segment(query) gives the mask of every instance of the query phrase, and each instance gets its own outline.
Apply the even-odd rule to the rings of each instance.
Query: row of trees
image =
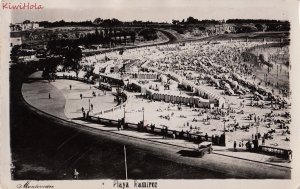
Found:
[[[173,23],[172,29],[176,30],[178,33],[182,34],[189,30],[190,29],[195,29],[196,26],[199,30],[205,30],[207,25],[211,25],[228,24],[233,24],[235,28],[235,32],[238,33],[246,33],[264,31],[289,31],[290,29],[290,23],[287,21],[274,20],[252,19],[230,19],[226,21],[224,20],[199,20],[195,18],[191,17],[189,17],[185,20],[183,19],[182,21],[176,20],[172,20],[172,25]]]
[[[147,28],[143,29],[139,32],[136,30],[119,30],[111,28],[107,28],[103,30],[98,30],[96,27],[95,32],[91,33],[88,33],[76,39],[62,39],[52,40],[48,42],[48,48],[52,50],[51,53],[56,53],[61,54],[61,52],[60,48],[63,47],[69,46],[71,44],[78,46],[80,45],[84,45],[86,46],[102,44],[104,46],[111,46],[113,47],[117,45],[123,44],[128,45],[126,44],[130,43],[134,44],[136,40],[137,35],[141,37],[145,40],[147,41],[152,40],[154,40],[158,38],[157,32],[155,29],[151,28]]]
[[[289,31],[290,29],[290,25],[288,24],[282,23],[284,24],[272,23],[262,24],[256,23],[258,24],[249,24],[237,25],[235,26],[236,30],[236,33],[248,33],[253,32],[270,31]]]
[[[43,21],[39,22],[39,26],[47,28],[56,27],[77,26],[87,26],[93,27],[97,26],[106,27],[124,27],[128,26],[132,27],[133,26],[142,27],[146,27],[152,25],[156,25],[167,24],[165,23],[154,22],[146,21],[139,21],[135,20],[131,22],[124,22],[119,20],[115,18],[109,19],[96,18],[94,21],[89,20],[85,21],[73,22],[68,22],[63,20],[52,22],[47,21]],[[28,20],[26,20],[26,22],[31,22]]]
[[[156,22],[146,21],[139,21],[135,20],[131,22],[124,22],[119,20],[115,18],[109,19],[96,18],[94,21],[89,20],[85,21],[73,22],[68,22],[63,20],[52,22],[47,21],[43,21],[39,22],[40,26],[48,28],[49,27],[54,27],[75,26],[98,26],[105,27],[136,26],[143,27],[153,25],[162,25],[171,24],[169,23]],[[198,20],[198,19],[190,16],[186,19],[178,20],[173,19],[172,22],[173,25],[185,25],[206,24],[220,24],[224,23],[231,24],[251,24],[249,23],[256,24],[289,24],[289,22],[287,21],[278,20],[256,19],[229,19],[225,21],[226,20],[216,20],[212,19],[210,20],[206,19],[202,20]],[[29,20],[25,20],[24,23],[28,23],[31,21]]]
[[[244,24],[248,23],[249,25],[249,23],[258,24],[269,24],[273,23],[274,25],[274,23],[281,24],[289,24],[289,22],[288,21],[276,20],[259,19],[229,19],[225,21],[227,22],[225,23],[238,24]]]
[[[72,22],[67,22],[63,20],[61,20],[59,21],[51,22],[47,21],[43,21],[39,22],[39,26],[42,27],[46,28],[57,27],[76,26],[86,26],[84,27],[92,26],[96,26],[91,22],[93,21],[88,21]]]
[[[60,47],[64,47],[68,46],[72,44],[76,46],[84,45],[86,46],[102,44],[104,46],[115,46],[119,44],[123,44],[127,45],[128,42],[134,44],[136,39],[136,33],[132,31],[114,31],[110,28],[111,29],[105,29],[104,31],[96,29],[94,33],[87,33],[87,34],[76,39],[62,39],[52,40],[48,42],[48,49],[52,49],[52,53],[56,53],[56,52],[60,53]]]
[[[210,20],[204,19],[206,20],[199,20],[190,16],[185,20],[184,18],[182,21],[176,20],[172,20],[172,24],[175,25],[194,25],[199,24],[203,25],[212,24],[220,24],[225,22],[224,20],[220,21],[221,20],[213,20],[215,19]]]
[[[149,41],[150,40],[154,40],[158,38],[157,31],[155,29],[151,28],[146,28],[148,29],[143,29],[139,34],[139,36],[142,36],[145,40]]]

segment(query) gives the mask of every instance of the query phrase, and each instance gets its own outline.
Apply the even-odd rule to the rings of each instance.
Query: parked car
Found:
[[[199,144],[195,147],[195,149],[199,154],[201,157],[207,153],[208,153],[210,154],[213,150],[212,146],[212,142],[203,142]]]

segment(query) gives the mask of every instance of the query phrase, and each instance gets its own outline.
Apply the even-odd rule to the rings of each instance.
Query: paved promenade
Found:
[[[102,91],[98,90],[91,85],[85,84],[81,82],[68,80],[56,80],[55,82],[37,81],[30,83],[24,83],[22,89],[22,93],[26,101],[33,106],[45,112],[60,118],[84,125],[88,127],[94,128],[139,139],[142,139],[153,142],[166,144],[190,150],[192,151],[196,146],[194,143],[183,140],[175,139],[164,139],[160,136],[151,134],[129,130],[122,130],[118,131],[116,127],[112,127],[90,123],[77,119],[82,116],[81,109],[83,106],[86,111],[88,108],[88,100],[89,98],[94,105],[94,112],[96,112],[113,107],[116,105],[111,94],[107,92],[105,96]],[[213,146],[214,152],[213,150],[214,155],[219,155],[232,157],[233,162],[238,159],[261,163],[267,165],[271,165],[290,168],[291,164],[284,160],[271,156],[260,154],[247,152],[242,148],[237,148],[238,152],[233,152],[233,149],[219,146]],[[91,93],[93,90],[97,93],[96,97],[92,97]],[[49,93],[51,94],[51,99],[47,98]],[[79,94],[83,94],[83,99],[81,99]],[[68,88],[72,84],[72,89]]]

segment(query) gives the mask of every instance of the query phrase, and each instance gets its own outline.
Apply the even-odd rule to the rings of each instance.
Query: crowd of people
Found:
[[[283,136],[288,142],[290,133],[289,126],[290,122],[289,107],[288,92],[279,88],[271,79],[271,74],[267,72],[260,76],[256,73],[259,68],[259,63],[248,63],[243,53],[265,43],[262,41],[249,42],[237,40],[225,40],[211,42],[206,41],[186,43],[183,45],[177,44],[173,44],[125,50],[122,55],[116,52],[87,57],[85,63],[93,64],[96,68],[93,73],[97,74],[105,68],[104,74],[108,75],[113,74],[114,78],[126,79],[127,83],[134,82],[137,80],[123,73],[127,70],[121,70],[122,64],[129,65],[139,69],[135,70],[129,68],[130,72],[134,71],[153,72],[159,75],[158,80],[152,79],[150,85],[147,79],[140,79],[135,82],[146,88],[157,86],[154,82],[159,82],[162,87],[162,91],[171,91],[170,84],[178,83],[177,89],[172,88],[174,93],[183,94],[190,96],[199,96],[209,100],[213,95],[207,95],[207,93],[224,97],[226,101],[225,106],[210,108],[211,107],[199,108],[189,107],[189,110],[181,107],[187,104],[179,104],[180,110],[162,114],[154,114],[153,118],[149,118],[148,122],[158,125],[162,122],[169,123],[168,128],[173,129],[184,130],[190,133],[198,132],[207,133],[211,136],[220,134],[226,132],[229,140],[232,144],[236,143],[236,146],[246,146],[245,141],[259,140],[260,144],[271,145],[289,149],[289,146],[281,140]],[[182,81],[188,81],[194,86],[200,86],[199,90],[195,93],[193,89],[184,86]],[[189,113],[183,113],[183,111],[190,111],[196,110],[198,114],[193,116]],[[165,112],[170,110],[155,107],[155,110],[162,109],[160,112]],[[137,102],[133,102],[132,107],[137,108]],[[120,69],[110,69],[115,66],[119,67]],[[208,128],[202,125],[210,125]],[[163,119],[156,119],[160,116]],[[117,112],[113,112],[115,117]],[[107,117],[113,116],[108,114]]]

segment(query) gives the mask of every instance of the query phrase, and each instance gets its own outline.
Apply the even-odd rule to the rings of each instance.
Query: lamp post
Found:
[[[124,104],[124,114],[123,119],[124,117],[124,124],[125,122],[125,118],[126,108],[126,104]]]
[[[225,119],[222,121],[224,122],[224,126],[223,131],[225,135],[225,123],[228,121]]]
[[[143,128],[145,124],[144,123],[144,107],[142,108],[143,112]]]
[[[125,166],[125,171],[126,181],[128,179],[127,166],[127,161],[126,152],[126,148],[124,144],[124,156],[125,162],[124,160]]]
[[[100,70],[100,66],[99,69],[99,90],[101,86],[101,81]]]

